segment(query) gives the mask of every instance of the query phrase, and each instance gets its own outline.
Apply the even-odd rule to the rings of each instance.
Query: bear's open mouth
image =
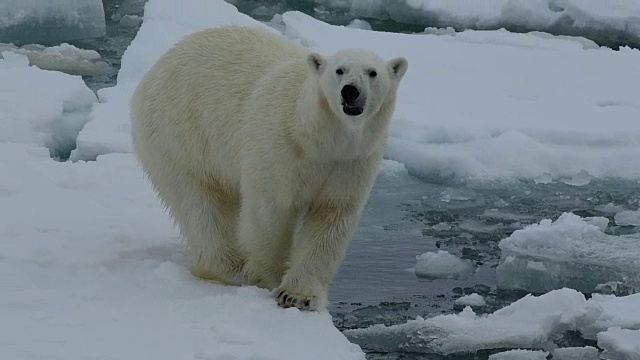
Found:
[[[354,105],[343,104],[343,112],[348,115],[351,116],[355,116],[359,115],[363,113],[363,107]]]

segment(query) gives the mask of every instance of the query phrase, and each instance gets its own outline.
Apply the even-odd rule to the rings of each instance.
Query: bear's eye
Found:
[[[341,68],[339,68],[335,70],[336,74],[341,75],[345,74],[344,73],[343,69]]]
[[[370,70],[369,72],[369,76],[372,78],[376,77],[377,76],[377,72],[374,70]]]

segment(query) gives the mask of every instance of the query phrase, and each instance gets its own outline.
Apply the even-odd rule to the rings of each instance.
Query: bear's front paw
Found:
[[[295,307],[301,310],[317,311],[325,308],[327,299],[327,292],[322,286],[316,286],[308,288],[287,286],[283,284],[274,291],[278,305],[281,307],[286,308]]]

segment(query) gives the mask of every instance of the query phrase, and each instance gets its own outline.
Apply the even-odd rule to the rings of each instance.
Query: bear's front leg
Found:
[[[318,203],[311,206],[305,217],[297,240],[292,251],[290,266],[279,287],[274,291],[278,304],[282,307],[295,307],[306,310],[320,310],[326,307],[328,296],[328,285],[335,274],[344,256],[347,245],[357,225],[359,218],[360,209],[352,206],[344,206],[328,203]]]
[[[295,213],[292,207],[282,206],[277,206],[275,201],[266,198],[247,194],[242,203],[239,222],[239,239],[241,247],[245,253],[246,261],[244,268],[244,274],[250,285],[254,285],[272,290],[280,284],[285,271],[293,236],[295,225]]]

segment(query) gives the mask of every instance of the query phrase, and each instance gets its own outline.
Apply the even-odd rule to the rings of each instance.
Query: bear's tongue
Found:
[[[345,104],[343,106],[343,112],[348,115],[351,116],[356,116],[362,114],[363,110],[363,108],[359,106],[356,106]]]

